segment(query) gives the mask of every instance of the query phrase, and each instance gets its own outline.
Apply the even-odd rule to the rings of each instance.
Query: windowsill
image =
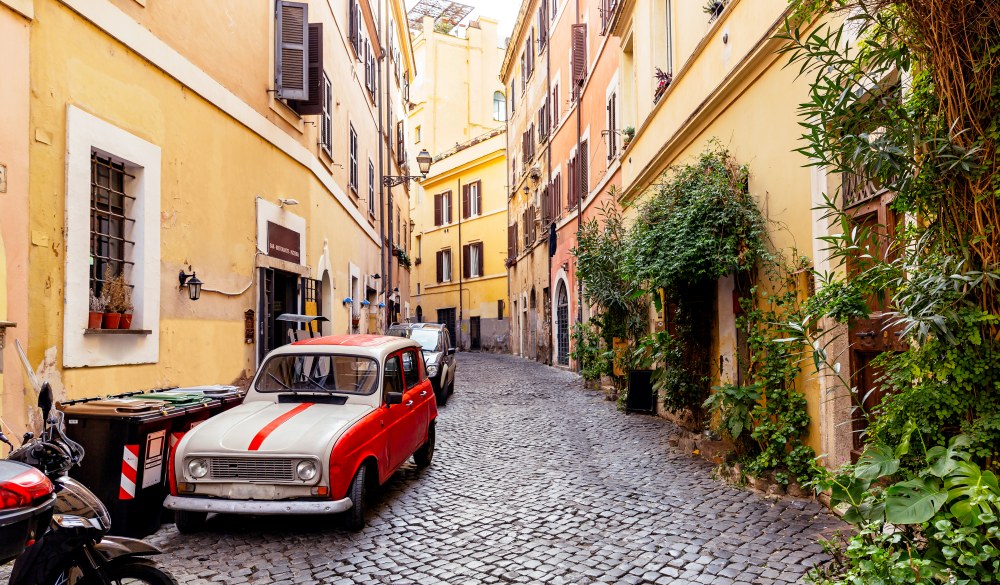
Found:
[[[367,216],[369,223],[373,226],[374,226],[376,222],[376,216],[370,213]]]
[[[285,102],[280,99],[276,98],[274,93],[269,93],[269,108],[283,119],[287,123],[301,134],[304,134],[304,121],[302,117],[288,106]]]
[[[151,335],[153,330],[144,329],[84,329],[84,335]]]
[[[333,159],[331,154],[321,145],[319,145],[319,157],[320,161],[324,164],[328,171],[332,173],[332,168],[335,163]]]

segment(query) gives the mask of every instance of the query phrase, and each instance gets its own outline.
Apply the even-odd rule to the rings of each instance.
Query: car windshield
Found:
[[[420,344],[423,351],[440,351],[439,346],[439,331],[432,329],[401,329],[397,328],[388,330],[390,335],[409,338]]]
[[[367,357],[321,354],[287,354],[272,357],[263,366],[255,384],[255,390],[262,392],[331,392],[362,395],[372,394],[378,387],[378,365],[376,360]]]

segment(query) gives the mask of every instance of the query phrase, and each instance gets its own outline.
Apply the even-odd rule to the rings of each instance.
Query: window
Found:
[[[497,319],[502,321],[504,317],[504,302],[501,298],[497,302]]]
[[[616,157],[617,153],[618,140],[616,92],[612,92],[608,98],[607,107],[607,119],[608,161],[612,161]]]
[[[510,102],[511,110],[512,115],[515,111],[515,99],[516,95],[515,90],[515,83],[512,83],[510,92],[511,98]]]
[[[506,121],[506,100],[504,95],[501,91],[494,92],[493,105],[493,116],[495,121]]]
[[[349,0],[349,40],[358,59],[361,59],[360,35],[361,27],[361,12],[359,3],[355,0]]]
[[[372,218],[376,218],[375,191],[375,183],[376,179],[375,174],[375,167],[370,159],[368,169],[369,180],[368,201],[368,207],[369,213]]]
[[[420,143],[421,139],[421,125],[420,127],[419,125],[415,127],[414,132],[414,142],[416,143]]]
[[[102,157],[92,151],[91,156],[90,241],[90,293],[99,298],[107,280],[123,274],[128,281],[128,271],[133,263],[126,260],[126,246],[131,253],[134,243],[126,238],[126,223],[134,221],[130,216],[132,198],[125,193],[125,180],[128,175],[125,169],[124,163],[110,157]]]
[[[350,173],[349,182],[351,188],[357,195],[359,178],[357,149],[358,143],[357,134],[352,124],[351,123],[349,130]]]
[[[452,193],[449,191],[441,194],[435,195],[435,226],[448,225],[452,220],[451,210],[452,206]]]
[[[437,251],[437,282],[442,283],[451,281],[451,248]]]
[[[553,125],[557,125],[559,120],[560,113],[559,108],[559,87],[558,83],[553,86],[552,92],[551,109],[551,117]]]
[[[402,354],[402,366],[406,388],[410,389],[417,385],[420,381],[419,369],[416,352],[412,351],[404,351]]]
[[[578,88],[582,86],[586,80],[588,67],[587,54],[587,25],[585,24],[575,24],[571,25],[572,41],[571,61],[572,67],[572,78],[575,86]],[[578,96],[580,92],[576,91],[573,95]]]
[[[547,41],[548,26],[547,17],[547,7],[544,1],[542,1],[538,11],[537,17],[538,39],[538,51],[540,55],[543,51]]]
[[[484,272],[483,265],[483,242],[479,242],[468,244],[463,246],[463,277],[467,279],[470,278],[477,278],[483,276]]]
[[[406,162],[405,143],[405,130],[403,121],[401,120],[396,123],[396,144],[397,164],[401,165]]]
[[[83,244],[67,246],[64,254],[65,288],[62,319],[61,363],[66,368],[158,363],[160,335],[161,231],[160,221],[162,153],[160,147],[69,104],[66,110],[66,185],[65,209],[59,212],[64,222],[66,240]],[[122,273],[132,293],[132,320],[128,335],[100,335],[88,331],[89,297],[103,286],[105,267],[115,275]],[[144,242],[141,247],[130,242]]]
[[[672,32],[672,11],[671,0],[664,0],[665,10],[665,43],[664,41],[665,55],[663,70],[668,73],[673,73]]]
[[[384,380],[383,387],[383,396],[389,393],[403,393],[402,385],[400,377],[400,365],[398,356],[394,356],[386,360],[383,375]]]
[[[375,392],[378,386],[378,362],[371,358],[351,356],[322,354],[275,355],[262,366],[262,374],[257,380],[254,390],[267,393],[278,393],[292,391],[328,392],[342,394],[369,395]]]
[[[463,193],[462,202],[463,204],[462,215],[464,219],[480,215],[482,202],[481,195],[481,181],[476,181],[463,186]]]
[[[324,71],[323,76],[323,107],[321,123],[321,147],[332,159],[332,85],[330,80]]]

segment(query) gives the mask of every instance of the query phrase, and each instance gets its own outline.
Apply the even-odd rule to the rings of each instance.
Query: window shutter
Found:
[[[578,85],[582,85],[586,79],[587,69],[587,57],[586,53],[587,45],[587,24],[573,24],[571,28],[572,44],[572,65],[573,81]]]
[[[476,208],[479,215],[483,215],[482,198],[482,188],[481,181],[476,181]]]
[[[617,153],[617,139],[616,116],[616,94],[612,92],[607,107],[608,119],[607,123],[608,133],[608,160],[612,161]]]
[[[357,4],[355,0],[349,0],[349,41],[357,53],[357,39],[358,33],[356,12],[357,10]]]
[[[294,109],[301,115],[324,115],[323,47],[323,23],[312,23],[307,26],[309,31],[308,56],[308,99],[301,102],[294,102]]]
[[[464,220],[470,217],[470,185],[466,185],[462,187],[462,216]]]
[[[588,141],[585,140],[581,142],[579,157],[580,191],[580,195],[581,200],[585,199],[589,193],[589,160]]]
[[[478,253],[477,266],[477,272],[478,276],[485,276],[485,257],[483,253],[483,243],[482,242],[474,244],[477,248]]]
[[[439,284],[444,281],[443,272],[443,258],[444,256],[443,251],[436,251],[436,280]]]
[[[446,223],[451,223],[453,220],[453,205],[452,192],[448,191],[446,195],[447,199],[447,212]]]
[[[463,274],[463,278],[467,279],[471,277],[471,245],[464,245],[462,252]]]
[[[517,255],[518,249],[517,243],[518,245],[518,235],[519,233],[517,221],[513,226],[514,230],[514,257],[518,256]]]
[[[515,251],[516,237],[515,226],[509,224],[508,229],[508,258],[512,260],[515,256]]]
[[[443,222],[442,221],[442,195],[434,195],[434,226],[441,226]]]
[[[289,100],[307,100],[309,96],[308,41],[309,37],[308,14],[308,5],[304,3],[282,1],[278,2],[276,32],[275,87],[278,98]]]

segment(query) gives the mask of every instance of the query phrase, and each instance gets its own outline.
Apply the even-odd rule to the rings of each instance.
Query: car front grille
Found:
[[[210,476],[212,479],[258,481],[267,481],[286,482],[295,481],[294,462],[289,459],[261,458],[222,457],[209,459]]]

